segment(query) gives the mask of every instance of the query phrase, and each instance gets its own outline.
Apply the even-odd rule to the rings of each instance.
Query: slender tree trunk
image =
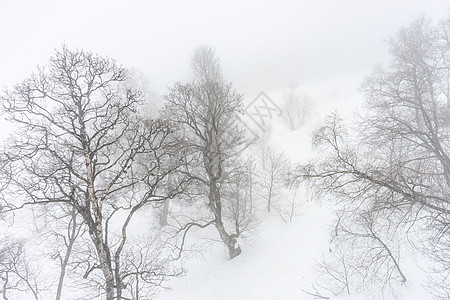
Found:
[[[271,210],[272,194],[272,190],[273,184],[272,180],[271,180],[268,193],[267,210],[269,213]]]
[[[251,214],[253,210],[253,177],[252,170],[249,170],[249,192],[250,208],[249,213]]]
[[[168,216],[170,204],[170,200],[168,197],[163,203],[162,211],[159,222],[160,226],[163,226],[168,225]],[[170,186],[170,182],[168,186],[169,191],[169,193],[171,188]]]
[[[78,226],[76,218],[76,209],[74,208],[71,215],[71,219],[69,223],[69,227],[71,225],[70,232],[68,237],[69,243],[65,245],[67,246],[64,258],[61,263],[61,269],[58,284],[56,296],[55,300],[60,300],[62,292],[67,266],[72,252],[73,246],[77,237],[79,232],[77,226]]]
[[[168,218],[170,203],[170,198],[167,198],[163,203],[162,213],[161,213],[159,222],[160,226],[163,226],[168,225]],[[173,175],[171,172],[168,176],[168,180],[167,189],[168,195],[172,194],[173,190]],[[172,167],[176,164],[174,155],[170,155],[170,163]]]
[[[295,212],[296,200],[296,192],[294,192],[294,197],[293,195],[292,201],[291,208],[289,216],[289,220],[291,223]]]
[[[4,278],[2,278],[4,281],[2,294],[3,298],[3,300],[8,300],[8,298],[6,294],[8,289],[7,286],[8,288],[9,277],[7,271]]]
[[[139,292],[139,279],[138,270],[136,270],[136,274],[135,279],[136,283],[135,287],[136,291],[135,296],[136,300],[137,300],[141,299],[138,297],[140,297]]]
[[[236,184],[236,211],[233,213],[235,214],[234,219],[235,217],[235,222],[237,222],[240,220],[241,214],[241,210],[240,187],[240,180],[238,180]],[[243,214],[245,214],[246,207],[244,205]],[[244,203],[245,205],[245,202]]]
[[[65,276],[66,270],[66,268],[70,254],[69,255],[69,250],[67,250],[63,261],[61,265],[60,277],[59,278],[56,296],[55,300],[60,300],[61,298],[62,290]]]

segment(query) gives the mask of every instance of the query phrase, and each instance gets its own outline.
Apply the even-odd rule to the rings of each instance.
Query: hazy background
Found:
[[[238,91],[252,98],[261,90],[267,91],[283,89],[293,82],[300,85],[330,80],[334,78],[358,78],[368,74],[375,63],[385,61],[387,52],[384,40],[423,12],[436,20],[447,16],[450,3],[445,0],[393,0],[360,1],[356,0],[250,1],[106,1],[19,1],[0,0],[0,88],[11,85],[29,76],[36,66],[46,64],[54,49],[65,43],[72,48],[81,48],[114,58],[126,67],[140,69],[150,80],[151,87],[157,94],[163,94],[166,87],[178,80],[186,80],[189,75],[189,57],[193,49],[200,44],[208,44],[214,47],[221,60],[226,78],[234,83]]]

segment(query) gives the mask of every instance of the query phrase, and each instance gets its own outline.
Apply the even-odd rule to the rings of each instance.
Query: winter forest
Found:
[[[3,135],[0,148],[0,299],[108,299],[348,299],[450,299],[450,17],[438,19],[420,13],[395,29],[393,35],[381,37],[388,57],[369,67],[357,84],[358,94],[338,101],[332,97],[319,97],[306,84],[290,83],[278,91],[261,86],[258,93],[246,95],[226,76],[234,57],[219,56],[220,48],[206,40],[186,50],[189,54],[180,65],[188,67],[187,76],[167,84],[160,96],[152,90],[152,81],[143,72],[127,66],[114,57],[62,40],[59,45],[53,45],[51,55],[15,83],[2,86],[0,112]]]

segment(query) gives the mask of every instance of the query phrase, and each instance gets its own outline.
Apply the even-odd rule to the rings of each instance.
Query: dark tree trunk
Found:
[[[234,236],[227,233],[222,222],[223,221],[216,221],[215,226],[218,231],[221,238],[224,243],[227,247],[230,259],[232,259],[236,257],[241,254],[241,249]]]
[[[161,214],[159,222],[160,226],[163,226],[168,225],[168,218],[170,203],[170,198],[168,198],[164,201]],[[174,189],[174,187],[173,180],[174,182],[173,174],[169,174],[168,177],[167,189],[168,195],[172,194]],[[176,160],[173,154],[170,157],[170,164],[172,167],[176,164]]]
[[[163,226],[168,225],[168,216],[170,203],[170,199],[169,198],[165,200],[163,204],[162,211],[161,213],[159,222],[160,226]],[[169,193],[170,191],[170,183],[169,185]]]
[[[215,220],[215,226],[219,233],[220,237],[226,246],[228,250],[230,259],[233,259],[241,253],[241,249],[236,239],[238,233],[235,235],[227,233],[222,220],[220,191],[216,182],[213,179],[210,185],[210,191],[209,195],[210,205],[209,205],[214,214]]]

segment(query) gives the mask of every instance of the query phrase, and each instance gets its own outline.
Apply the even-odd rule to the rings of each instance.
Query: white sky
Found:
[[[329,80],[338,77],[343,78],[369,74],[373,65],[386,59],[386,38],[393,35],[402,25],[406,25],[422,12],[437,20],[447,16],[450,3],[446,0],[370,0],[236,1],[143,1],[134,0],[120,1],[61,1],[42,1],[0,0],[0,88],[11,85],[29,76],[36,66],[46,64],[54,49],[65,43],[72,48],[80,48],[110,56],[126,67],[139,69],[149,77],[152,89],[162,95],[166,87],[176,81],[189,79],[188,62],[192,49],[201,44],[208,44],[216,48],[216,52],[220,56],[226,79],[232,81],[239,91],[253,97],[260,91],[281,90],[296,81],[299,85]]]

